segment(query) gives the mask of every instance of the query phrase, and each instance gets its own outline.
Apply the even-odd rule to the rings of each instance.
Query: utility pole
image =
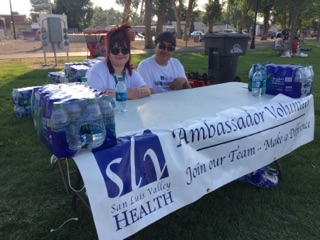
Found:
[[[15,25],[13,15],[12,9],[11,0],[9,0],[10,7],[11,17],[11,21],[13,26],[14,38],[16,41],[17,37],[16,39]]]

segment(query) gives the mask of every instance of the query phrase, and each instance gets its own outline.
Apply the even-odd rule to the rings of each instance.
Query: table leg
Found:
[[[77,205],[76,207],[78,197],[85,205],[89,210],[91,210],[90,206],[83,196],[81,196],[80,192],[82,191],[77,191],[77,189],[79,189],[83,181],[79,170],[77,168],[76,173],[76,182],[75,189],[71,189],[73,190],[71,206],[72,210],[75,211],[77,207]]]

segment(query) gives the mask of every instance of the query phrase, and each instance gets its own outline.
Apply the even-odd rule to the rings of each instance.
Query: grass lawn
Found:
[[[247,82],[248,71],[253,63],[267,62],[312,65],[315,75],[313,90],[316,118],[315,141],[303,146],[281,159],[284,177],[275,189],[258,189],[250,185],[235,181],[203,197],[199,200],[163,218],[128,238],[134,240],[145,240],[149,239],[166,240],[247,240],[264,239],[315,240],[320,238],[320,150],[319,146],[320,82],[320,44],[310,40],[305,43],[303,47],[312,49],[307,58],[282,58],[271,55],[271,46],[263,47],[258,47],[254,50],[248,50],[246,55],[239,57],[237,72],[243,82]],[[12,89],[29,86],[43,85],[47,83],[47,72],[62,70],[66,59],[60,58],[57,67],[42,67],[43,59],[0,60],[1,67],[0,76],[0,180],[1,184],[0,193],[0,239],[9,240],[44,240],[49,239],[74,240],[89,240],[98,239],[91,213],[79,201],[77,211],[71,211],[71,196],[66,194],[57,165],[50,164],[50,153],[40,141],[36,135],[31,118],[15,118],[13,114],[13,105],[11,99]],[[185,67],[185,71],[203,73],[207,72],[207,56],[202,53],[175,54]],[[50,229],[57,229],[66,219],[77,217],[79,221],[71,221],[58,230],[50,233]],[[135,66],[148,55],[133,55],[133,62]],[[83,61],[82,57],[70,58],[70,61]],[[74,166],[73,161],[69,160],[71,170]]]

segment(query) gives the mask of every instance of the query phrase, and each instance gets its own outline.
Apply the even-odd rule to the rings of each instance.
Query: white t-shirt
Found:
[[[275,47],[283,47],[284,46],[283,41],[283,39],[281,38],[276,38],[275,43]]]
[[[110,74],[107,64],[105,60],[101,61],[100,61],[95,64],[86,72],[86,76],[88,80],[88,86],[100,91],[105,90],[115,90],[116,82],[116,81],[119,77],[123,77],[123,75],[116,75]],[[132,75],[130,76],[128,71],[127,68],[124,77],[125,83],[128,90],[134,88],[139,88],[147,85],[143,79],[137,71],[135,70],[132,71]]]
[[[168,62],[167,66],[162,66],[157,63],[155,59],[155,55],[154,55],[140,62],[137,69],[139,73],[143,78],[149,87],[149,88],[153,89],[154,93],[160,93],[170,91],[169,86],[173,79],[178,77],[182,77],[186,78],[185,72],[183,67],[179,60],[175,58],[171,58]]]

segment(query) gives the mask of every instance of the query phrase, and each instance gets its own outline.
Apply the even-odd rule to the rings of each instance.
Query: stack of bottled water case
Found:
[[[48,72],[47,78],[48,76],[48,82],[51,83],[65,83],[69,82],[68,78],[65,77],[65,73],[63,72],[57,71],[59,72]]]
[[[79,83],[68,83],[66,84],[49,84],[42,87],[38,88],[33,91],[31,100],[32,114],[36,131],[41,140],[54,155],[59,158],[70,157],[74,155],[80,150],[85,148],[94,151],[112,146],[116,143],[115,123],[114,114],[114,105],[111,99],[106,95],[92,89]]]
[[[266,94],[276,95],[280,93],[293,98],[298,98],[310,95],[312,91],[312,88],[314,76],[313,66],[306,66],[290,64],[263,63],[259,64],[253,64],[249,72],[248,77],[248,87],[249,91],[252,91],[252,79],[254,75],[257,70],[263,68],[266,72],[266,76],[265,91],[263,90]]]
[[[34,88],[38,88],[36,87],[26,87],[22,88],[14,88],[12,92],[12,99],[14,107],[14,115],[17,117],[30,117],[31,115],[31,99],[32,93]]]
[[[100,59],[87,59],[82,62],[71,62],[65,63],[64,67],[64,71],[65,77],[68,81],[69,82],[80,82],[81,78],[85,76],[87,70],[93,66],[96,63],[102,60]]]

